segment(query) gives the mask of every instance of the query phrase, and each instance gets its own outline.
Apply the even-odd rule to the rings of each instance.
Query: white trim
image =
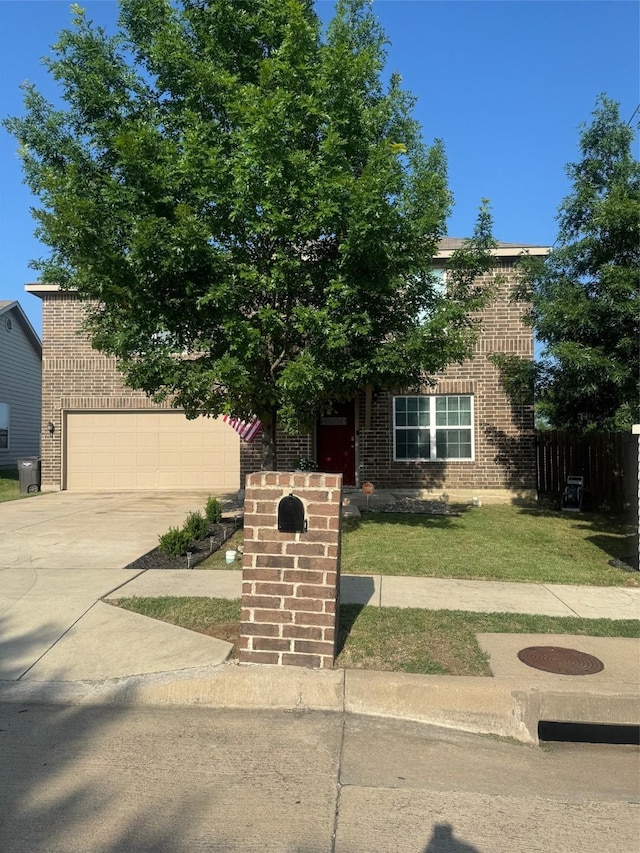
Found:
[[[6,406],[7,416],[7,447],[0,447],[0,453],[8,453],[11,449],[11,439],[12,435],[11,424],[11,403],[3,401],[0,401],[0,406]]]
[[[393,395],[392,414],[392,439],[393,461],[400,463],[445,463],[449,462],[470,463],[475,463],[475,417],[474,394],[470,393],[454,393],[443,394],[403,394]],[[458,429],[469,429],[471,434],[471,457],[453,457],[443,458],[437,456],[437,444],[436,435],[438,427],[435,422],[435,399],[448,397],[469,397],[471,405],[471,422],[469,426],[464,425],[459,427],[453,426],[445,428],[449,430]],[[396,427],[396,400],[412,398],[425,398],[429,400],[429,426],[421,428],[429,431],[431,457],[399,458],[396,454],[396,430],[415,429],[421,427]]]
[[[547,256],[551,251],[551,247],[535,246],[527,247],[518,247],[498,248],[490,250],[489,254],[494,257],[517,257],[529,255],[536,256]],[[446,259],[451,258],[458,249],[451,249],[449,250],[440,250],[434,255],[434,259]]]
[[[26,292],[37,295],[41,293],[46,293],[63,292],[61,287],[56,284],[46,284],[37,282],[35,283],[27,284],[23,285]]]
[[[0,308],[0,315],[10,316],[12,312],[15,312],[15,318],[22,324],[24,333],[31,343],[39,358],[42,356],[42,343],[39,336],[33,327],[18,301],[13,301]]]

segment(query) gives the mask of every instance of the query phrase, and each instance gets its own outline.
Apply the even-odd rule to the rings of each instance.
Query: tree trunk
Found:
[[[276,438],[277,417],[275,411],[261,414],[260,419],[262,423],[262,447],[261,470],[276,470],[277,461]]]

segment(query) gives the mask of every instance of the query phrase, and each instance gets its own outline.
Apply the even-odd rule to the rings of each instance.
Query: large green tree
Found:
[[[556,247],[546,259],[527,258],[523,263],[523,287],[520,296],[532,300],[530,320],[545,351],[536,367],[540,415],[553,427],[579,432],[608,429],[623,430],[640,421],[640,165],[632,153],[635,131],[621,119],[618,104],[603,95],[598,100],[591,124],[582,128],[580,139],[581,160],[566,167],[573,189],[559,206],[559,233]],[[518,366],[511,365],[513,376]]]
[[[365,386],[411,388],[448,363],[468,356],[475,332],[469,313],[485,299],[472,282],[490,266],[491,222],[484,207],[468,246],[453,262],[446,299],[431,276],[431,262],[451,204],[442,143],[426,146],[412,112],[414,101],[394,74],[385,82],[385,38],[366,0],[340,0],[326,34],[309,0],[121,0],[118,32],[113,36],[92,25],[80,7],[45,62],[62,89],[62,108],[53,107],[31,85],[25,88],[25,115],[4,122],[20,142],[26,182],[41,203],[34,211],[40,240],[51,249],[49,256],[34,263],[43,280],[74,290],[93,305],[88,328],[95,348],[115,356],[128,384],[184,409],[189,417],[204,414],[258,415],[264,424],[263,467],[275,465],[275,424],[304,429],[333,400],[349,397]]]

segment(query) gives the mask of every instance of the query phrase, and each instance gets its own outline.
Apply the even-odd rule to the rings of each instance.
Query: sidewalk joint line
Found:
[[[345,709],[346,701],[346,679],[347,673],[344,669],[342,681],[343,686],[342,697],[342,703],[340,741],[338,755],[338,761],[336,783],[336,795],[334,813],[334,820],[332,836],[331,853],[336,853],[336,847],[339,817],[342,786],[341,777],[345,737],[346,719],[346,713]]]
[[[16,682],[21,682],[25,675],[45,657],[67,634],[91,609],[93,609],[100,599],[98,599],[91,604],[57,639],[31,664],[29,666],[16,680]]]
[[[543,584],[544,588],[548,591],[561,603],[566,607],[574,614],[576,618],[584,618],[578,613],[566,602],[552,589],[551,589],[549,585]]]
[[[115,592],[133,581],[149,570],[147,569],[142,569],[132,577],[126,579],[115,587],[102,595],[98,600],[103,600],[111,595]]]

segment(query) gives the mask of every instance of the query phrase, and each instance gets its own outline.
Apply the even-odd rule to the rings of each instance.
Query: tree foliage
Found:
[[[364,386],[410,387],[470,352],[475,330],[469,313],[487,298],[474,287],[474,278],[490,267],[491,221],[484,207],[469,245],[452,263],[450,296],[443,299],[431,275],[431,264],[451,203],[442,142],[426,146],[412,114],[414,102],[395,73],[384,83],[385,38],[366,0],[341,0],[325,34],[309,0],[121,0],[118,33],[109,36],[75,6],[73,27],[62,32],[46,64],[63,91],[62,109],[49,104],[31,85],[25,88],[25,115],[4,122],[20,142],[26,182],[39,199],[37,236],[52,252],[33,264],[43,280],[74,290],[93,305],[89,325],[93,347],[116,356],[127,383],[159,400],[169,399],[191,417],[201,414],[259,415],[265,426],[265,466],[272,464],[276,421],[291,430],[308,427],[333,399],[348,398]]]
[[[518,297],[532,300],[530,320],[545,351],[535,370],[541,415],[554,427],[583,432],[596,429],[626,429],[640,420],[639,353],[640,325],[640,165],[631,153],[635,131],[620,119],[618,104],[603,95],[599,98],[591,125],[583,127],[580,138],[581,161],[567,165],[567,172],[574,186],[559,208],[559,233],[556,247],[546,259],[525,258],[522,264],[522,286]],[[518,365],[506,365],[513,382],[518,373]]]

